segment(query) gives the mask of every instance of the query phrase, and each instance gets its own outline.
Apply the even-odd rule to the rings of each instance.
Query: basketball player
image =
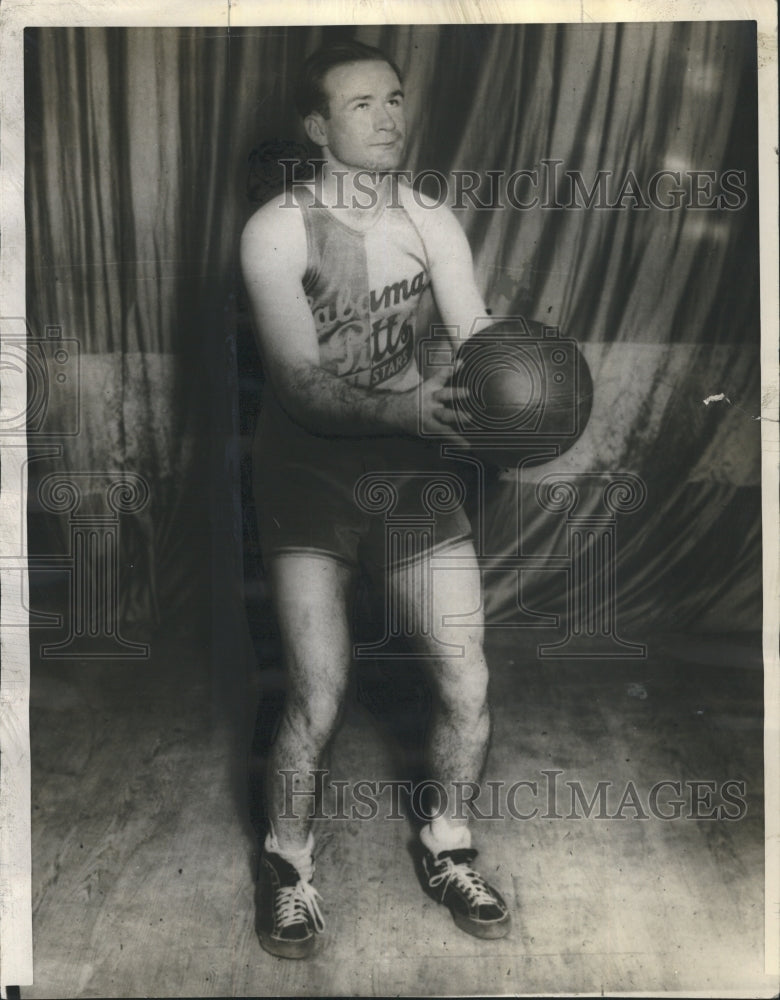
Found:
[[[255,473],[263,555],[280,627],[288,686],[285,709],[269,760],[268,797],[269,833],[265,841],[257,897],[257,928],[262,947],[281,957],[306,957],[323,925],[313,874],[311,820],[285,812],[283,772],[295,774],[295,791],[307,789],[337,724],[351,663],[350,592],[359,565],[367,566],[411,620],[413,649],[429,672],[435,699],[428,737],[429,776],[450,789],[452,781],[477,781],[485,762],[490,727],[483,639],[481,582],[467,518],[461,508],[437,516],[429,549],[394,561],[385,550],[383,519],[366,513],[355,500],[355,484],[368,471],[387,473],[399,494],[395,513],[417,510],[420,471],[436,475],[441,460],[419,431],[455,436],[453,398],[446,367],[423,382],[415,360],[415,317],[421,297],[430,285],[443,321],[466,332],[491,324],[474,277],[471,253],[463,231],[447,206],[434,207],[398,178],[407,129],[400,71],[380,50],[350,40],[315,52],[305,63],[295,97],[308,136],[321,150],[324,163],[316,184],[296,185],[258,210],[245,227],[241,244],[242,268],[271,388],[258,429]],[[470,830],[450,794],[447,811],[422,828],[420,836],[427,890],[450,909],[458,927],[481,938],[503,937],[510,929],[510,915],[502,896],[474,869]],[[458,568],[419,571],[442,554],[457,556]],[[468,626],[446,625],[448,616],[468,618]],[[434,634],[423,626],[429,614]]]

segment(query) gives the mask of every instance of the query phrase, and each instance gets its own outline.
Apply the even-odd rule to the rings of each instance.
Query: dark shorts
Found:
[[[464,509],[469,487],[467,466],[461,461],[441,458],[438,445],[415,439],[383,437],[328,438],[311,435],[272,410],[262,415],[254,447],[254,490],[264,560],[276,554],[295,552],[327,555],[353,566],[362,565],[374,572],[399,567],[423,555],[443,551],[471,537],[471,525]]]

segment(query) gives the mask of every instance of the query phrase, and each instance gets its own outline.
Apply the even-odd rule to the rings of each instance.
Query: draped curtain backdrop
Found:
[[[513,552],[519,515],[525,553],[541,556],[565,551],[566,519],[535,504],[535,483],[548,473],[632,472],[647,485],[644,505],[617,520],[618,618],[624,633],[651,627],[725,630],[760,627],[761,548],[755,50],[754,25],[747,23],[211,29],[28,29],[26,40],[28,320],[33,337],[55,324],[79,345],[78,394],[50,389],[47,419],[66,424],[78,407],[78,433],[62,440],[59,455],[32,454],[30,469],[31,548],[60,553],[68,547],[68,518],[42,510],[36,487],[51,470],[140,474],[150,485],[149,503],[120,522],[120,617],[124,627],[207,621],[227,631],[241,616],[242,485],[257,398],[256,365],[237,265],[237,237],[261,198],[266,168],[255,151],[304,140],[290,98],[295,67],[320,41],[348,34],[392,54],[404,73],[410,123],[409,170],[540,171],[542,161],[560,160],[559,170],[579,171],[590,188],[602,170],[621,182],[631,170],[645,198],[650,177],[660,170],[714,172],[716,192],[724,170],[743,171],[744,203],[731,210],[642,207],[628,194],[622,210],[598,207],[481,210],[468,202],[458,214],[473,249],[478,282],[493,313],[521,314],[553,324],[579,342],[595,383],[592,416],[578,444],[555,461],[526,472],[520,494],[507,476],[491,489],[485,519],[491,552]],[[562,574],[541,569],[522,574],[522,601],[538,611],[561,610]],[[515,576],[496,573],[487,596],[490,621],[512,621],[518,608]],[[722,392],[726,398],[706,406],[703,399]]]

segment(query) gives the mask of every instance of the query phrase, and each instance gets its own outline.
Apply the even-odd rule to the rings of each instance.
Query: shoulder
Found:
[[[246,266],[261,253],[266,263],[269,259],[276,259],[288,266],[306,262],[306,239],[305,228],[301,208],[288,190],[268,201],[249,218],[242,231],[240,243],[242,263]]]
[[[412,187],[404,179],[398,182],[398,201],[402,205],[422,236],[429,253],[452,251],[454,244],[459,246],[466,237],[462,227],[453,212],[445,201],[435,199]]]

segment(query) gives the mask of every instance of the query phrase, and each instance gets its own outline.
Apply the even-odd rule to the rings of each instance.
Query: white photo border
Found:
[[[429,23],[434,24],[504,23],[756,20],[758,51],[762,421],[764,729],[765,777],[765,973],[780,976],[780,789],[778,785],[780,754],[780,663],[778,655],[778,623],[780,611],[779,509],[778,338],[778,113],[777,6],[768,0],[556,0],[555,4],[525,0],[365,0],[224,0],[158,3],[153,0],[81,0],[77,5],[59,0],[4,0],[0,13],[0,61],[3,83],[0,92],[0,338],[12,320],[25,317],[25,214],[24,210],[25,136],[23,65],[23,29],[33,26],[206,26],[226,29],[262,25]],[[26,447],[23,439],[0,440],[1,465],[0,492],[0,592],[2,600],[0,711],[0,985],[30,985],[33,981],[31,894],[29,696],[30,670],[26,558]],[[0,416],[24,412],[26,404],[26,372],[13,365],[0,364]]]

